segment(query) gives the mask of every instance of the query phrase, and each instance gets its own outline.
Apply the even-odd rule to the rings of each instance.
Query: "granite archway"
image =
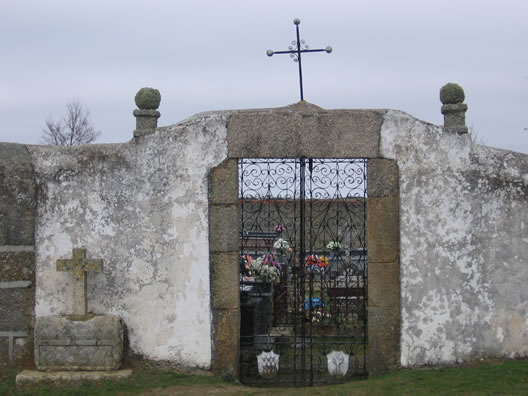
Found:
[[[237,159],[250,157],[269,158],[367,158],[369,162],[367,181],[368,198],[367,203],[368,289],[368,371],[372,376],[398,367],[400,358],[400,287],[399,239],[399,185],[398,168],[395,161],[383,158],[379,153],[380,132],[383,120],[384,110],[326,110],[305,102],[278,109],[243,111],[232,113],[227,130],[228,150],[226,159],[209,174],[209,236],[212,310],[213,370],[217,372],[228,372],[238,376],[240,314],[239,299],[239,226],[238,175]]]

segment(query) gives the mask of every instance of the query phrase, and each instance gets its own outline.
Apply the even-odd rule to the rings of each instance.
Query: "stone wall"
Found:
[[[399,366],[452,363],[481,357],[524,356],[528,353],[528,289],[522,286],[528,281],[528,202],[528,156],[474,145],[468,135],[454,133],[416,119],[403,112],[382,110],[325,110],[303,102],[286,108],[249,111],[203,113],[124,144],[84,146],[69,148],[1,144],[0,259],[0,291],[14,302],[0,298],[0,352],[0,356],[22,356],[31,350],[33,267],[36,253],[36,316],[71,313],[71,274],[55,270],[56,259],[71,257],[72,248],[86,248],[88,257],[104,259],[104,272],[88,274],[88,308],[92,313],[121,315],[127,328],[130,351],[155,360],[166,360],[180,366],[238,371],[239,299],[238,295],[238,188],[236,159],[242,157],[369,157],[367,217],[369,260],[369,371],[374,374]],[[19,338],[11,332],[26,331],[30,337]]]
[[[36,205],[36,190],[34,176],[30,157],[26,147],[22,145],[2,143],[0,147],[0,365],[13,364],[31,364],[31,358],[33,353],[34,303],[35,279],[34,225]]]
[[[71,258],[73,248],[87,248],[87,258],[104,259],[103,272],[88,272],[88,310],[96,314],[112,314],[122,317],[126,326],[130,352],[155,360],[165,360],[184,367],[209,368],[211,361],[211,321],[208,240],[208,174],[210,169],[220,163],[226,152],[226,120],[223,114],[211,114],[188,120],[176,126],[158,129],[156,134],[147,135],[125,144],[66,147],[30,146],[39,191],[38,198],[39,215],[36,222],[37,288],[35,309],[37,317],[72,313],[72,280],[70,272],[56,272],[56,259]]]
[[[401,340],[401,364],[407,366],[452,363],[486,357],[515,357],[528,355],[528,273],[528,155],[495,149],[472,144],[469,134],[446,133],[442,128],[421,122],[404,113],[391,111],[386,114],[381,134],[381,152],[384,157],[395,159],[399,165],[400,175],[402,327]]]

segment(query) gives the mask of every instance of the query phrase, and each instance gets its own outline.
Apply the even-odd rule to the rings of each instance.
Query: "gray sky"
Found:
[[[130,140],[134,127],[134,95],[140,87],[149,86],[159,89],[162,95],[160,126],[173,124],[201,111],[285,106],[299,101],[297,66],[287,55],[266,56],[266,49],[285,50],[295,37],[294,18],[300,18],[301,36],[311,48],[333,47],[333,53],[308,54],[303,57],[304,99],[325,108],[386,108],[402,110],[429,122],[441,124],[439,89],[447,82],[457,82],[464,88],[468,105],[467,122],[488,145],[528,153],[528,1],[524,0],[354,0],[299,1],[201,0],[178,1],[92,0],[0,0],[0,120],[0,141],[39,143],[45,119],[63,114],[67,103],[76,97],[90,111],[93,124],[103,133],[97,142],[122,142]]]

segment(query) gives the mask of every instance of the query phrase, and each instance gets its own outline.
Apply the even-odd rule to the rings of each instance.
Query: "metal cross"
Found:
[[[295,18],[293,22],[296,26],[296,36],[297,40],[292,41],[292,45],[290,45],[288,51],[279,51],[267,50],[267,55],[271,57],[275,54],[290,54],[290,56],[294,61],[298,63],[299,69],[300,93],[301,101],[304,100],[303,93],[302,70],[301,58],[301,54],[307,52],[323,52],[332,53],[332,47],[328,46],[324,49],[309,49],[309,45],[305,45],[305,41],[300,39],[299,29],[300,19]]]
[[[86,249],[73,249],[72,254],[72,260],[66,259],[57,259],[56,266],[57,271],[65,271],[72,272],[74,280],[73,291],[73,315],[78,315],[82,316],[87,314],[87,301],[86,296],[87,292],[86,271],[103,271],[103,259],[86,259]]]

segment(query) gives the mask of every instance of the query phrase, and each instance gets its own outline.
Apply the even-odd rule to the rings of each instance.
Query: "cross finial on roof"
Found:
[[[309,49],[308,45],[305,44],[305,41],[300,39],[299,27],[300,21],[298,18],[295,18],[293,22],[296,26],[296,36],[297,40],[292,41],[292,45],[289,46],[289,50],[285,51],[279,51],[267,50],[267,55],[271,57],[275,54],[290,54],[290,57],[293,58],[294,62],[297,62],[299,67],[299,71],[300,93],[301,101],[304,100],[303,91],[302,73],[301,54],[308,52],[323,52],[332,53],[332,47],[328,46],[324,49]]]

